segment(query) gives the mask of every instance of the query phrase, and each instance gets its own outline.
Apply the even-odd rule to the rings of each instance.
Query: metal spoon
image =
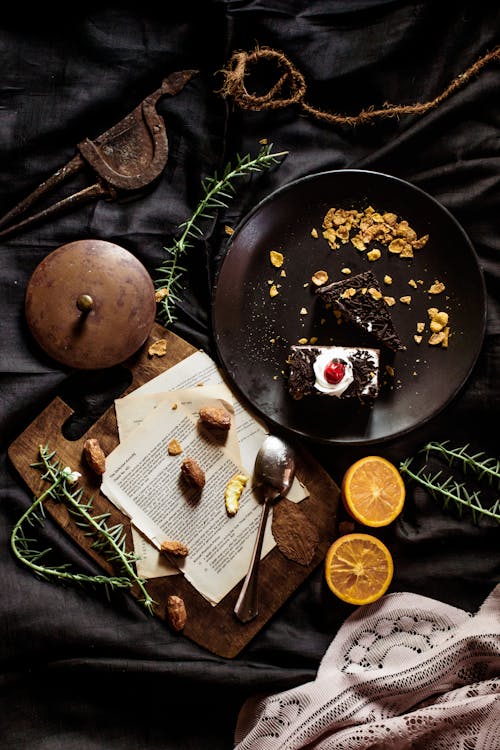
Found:
[[[264,535],[271,503],[286,495],[292,484],[295,473],[295,458],[294,453],[290,446],[280,438],[271,435],[266,437],[256,457],[254,471],[255,485],[261,487],[263,496],[262,510],[259,525],[248,572],[242,586],[234,611],[240,622],[248,622],[256,617],[258,613],[258,572]]]

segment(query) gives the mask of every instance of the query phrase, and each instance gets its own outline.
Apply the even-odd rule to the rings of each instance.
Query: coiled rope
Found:
[[[437,106],[465,85],[489,63],[500,58],[500,46],[482,56],[465,71],[456,77],[438,96],[427,102],[402,105],[387,103],[380,109],[369,107],[353,116],[327,112],[311,106],[305,100],[307,87],[303,74],[295,67],[284,53],[268,47],[257,47],[253,52],[235,51],[221,72],[225,80],[219,92],[224,98],[232,97],[237,105],[243,109],[255,111],[281,109],[297,103],[304,112],[318,119],[333,124],[357,126],[365,124],[379,118],[397,117],[408,114],[423,114]],[[279,78],[267,93],[260,95],[249,93],[245,85],[245,79],[250,75],[251,67],[265,61],[272,62],[277,66]]]

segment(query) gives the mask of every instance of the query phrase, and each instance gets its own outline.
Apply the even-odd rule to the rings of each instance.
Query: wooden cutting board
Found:
[[[214,608],[180,575],[149,579],[146,587],[158,605],[155,615],[166,621],[165,605],[168,595],[175,594],[184,598],[188,617],[183,634],[211,652],[226,658],[233,658],[241,651],[298,587],[323,560],[329,546],[337,535],[338,486],[303,446],[295,444],[298,456],[297,475],[309,490],[309,497],[301,502],[301,508],[317,526],[320,541],[310,565],[303,565],[289,560],[275,547],[261,562],[259,577],[259,614],[253,621],[242,625],[235,616],[233,611],[241,586],[241,582]],[[77,441],[64,438],[62,427],[74,412],[60,397],[56,397],[8,448],[9,458],[33,494],[39,495],[46,486],[38,469],[31,467],[38,458],[39,445],[48,444],[62,462],[83,474],[79,484],[85,488],[85,493],[94,497],[94,514],[110,512],[109,524],[122,523],[127,533],[127,549],[134,550],[128,518],[99,491],[99,482],[81,459],[84,441],[90,437],[97,437],[107,455],[119,443],[115,411],[112,405]],[[131,371],[132,382],[123,395],[127,394],[195,352],[195,347],[156,323],[149,338],[138,353],[123,364]],[[64,505],[48,501],[45,505],[47,512],[69,535],[82,548],[107,572],[112,572],[110,564],[91,549],[91,542],[74,523]],[[167,353],[161,357],[147,355],[149,346],[159,338],[167,340]],[[131,594],[137,598],[139,593],[131,589]]]

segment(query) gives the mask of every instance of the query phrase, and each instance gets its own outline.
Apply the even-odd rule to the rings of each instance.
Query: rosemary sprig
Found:
[[[443,442],[431,442],[425,445],[419,452],[424,454],[426,462],[431,453],[436,453],[452,468],[458,464],[464,475],[464,480],[457,479],[450,475],[444,476],[442,469],[432,472],[426,464],[417,469],[413,468],[414,458],[410,457],[401,462],[399,467],[401,474],[418,483],[430,492],[431,496],[442,502],[445,510],[451,505],[457,509],[460,516],[466,511],[470,512],[473,522],[477,524],[481,516],[490,518],[500,523],[500,497],[491,501],[484,499],[480,487],[476,489],[466,485],[465,479],[467,472],[472,472],[477,478],[478,482],[485,480],[490,487],[495,481],[500,488],[500,464],[496,459],[485,457],[483,452],[472,454],[467,453],[469,445],[457,448],[450,447],[448,440]]]
[[[160,275],[155,283],[159,308],[159,317],[166,327],[176,320],[175,308],[180,300],[183,276],[187,269],[181,265],[181,259],[193,246],[194,242],[203,238],[203,232],[199,225],[201,220],[213,220],[220,209],[226,208],[235,193],[234,181],[238,178],[257,172],[261,172],[280,163],[280,159],[286,156],[288,152],[272,153],[272,143],[263,146],[255,158],[248,154],[242,157],[237,155],[235,164],[228,163],[220,179],[217,174],[202,181],[203,196],[191,217],[178,227],[180,234],[173,244],[164,248],[167,254],[167,260],[156,270]]]
[[[110,514],[92,515],[93,498],[85,498],[83,488],[72,489],[77,482],[80,475],[64,465],[55,458],[55,451],[50,451],[48,446],[39,446],[40,461],[33,465],[44,471],[42,477],[50,483],[43,493],[37,497],[16,523],[11,534],[11,547],[17,559],[31,569],[36,575],[45,580],[54,580],[79,584],[102,585],[109,597],[110,591],[125,588],[130,589],[136,584],[142,593],[141,603],[152,614],[155,602],[145,588],[144,581],[135,572],[133,564],[137,557],[134,553],[128,552],[125,547],[125,534],[122,523],[110,527],[107,523]],[[94,538],[92,548],[98,551],[110,562],[116,564],[122,575],[89,575],[69,570],[69,564],[53,565],[45,565],[42,560],[51,552],[50,548],[41,550],[36,547],[36,539],[25,534],[25,523],[33,526],[35,521],[42,524],[45,517],[43,502],[48,498],[65,503],[75,521],[85,534]]]
[[[456,463],[460,463],[464,472],[471,471],[478,476],[479,479],[485,479],[490,485],[495,484],[500,490],[500,461],[491,457],[485,457],[484,452],[479,452],[472,455],[468,453],[469,444],[458,448],[453,448],[449,446],[449,441],[439,442],[434,442],[430,441],[422,450],[427,456],[433,452],[437,453],[445,459],[450,466]]]

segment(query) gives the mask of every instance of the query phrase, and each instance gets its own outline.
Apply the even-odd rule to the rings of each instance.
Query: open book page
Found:
[[[165,539],[179,540],[188,546],[190,553],[177,564],[193,586],[213,604],[218,603],[246,574],[261,511],[260,503],[251,486],[251,475],[242,495],[238,512],[232,517],[226,513],[224,494],[228,481],[236,474],[246,471],[233,461],[228,450],[195,426],[189,411],[178,405],[174,395],[163,400],[130,435],[109,454],[101,488],[103,493],[129,516],[134,525],[157,549]],[[181,462],[185,456],[191,456],[205,469],[206,483],[201,491],[189,486],[181,476]],[[168,443],[174,437],[182,445],[183,453],[176,456],[168,455]],[[274,545],[269,523],[263,547],[263,557]]]
[[[115,403],[121,444],[107,457],[107,466],[101,490],[130,517],[134,536],[134,546],[140,558],[137,565],[138,573],[146,578],[171,574],[179,568],[198,591],[215,605],[246,575],[260,515],[261,507],[251,485],[255,457],[267,432],[265,425],[242,406],[225,383],[214,362],[200,350]],[[198,424],[200,406],[223,404],[234,416],[233,423],[223,442],[206,439]],[[188,454],[197,459],[206,471],[206,484],[199,496],[182,482],[179,464]],[[233,517],[228,516],[223,502],[228,480],[237,473],[244,473],[249,479],[241,498],[239,512]],[[158,551],[164,539],[177,539],[187,545],[190,551],[186,558],[167,561]],[[307,491],[296,479],[288,497],[297,502],[307,496]],[[182,445],[182,454],[170,457],[167,447],[173,436]],[[261,556],[266,555],[275,544],[269,523]]]
[[[265,425],[244,407],[225,383],[220,372],[211,358],[202,351],[198,351],[176,365],[127,395],[115,401],[115,410],[117,419],[120,441],[124,441],[136,427],[140,426],[148,414],[161,403],[168,393],[187,409],[189,409],[193,420],[198,420],[198,410],[209,398],[216,397],[222,399],[227,409],[234,409],[236,432],[235,436],[231,427],[227,445],[235,462],[241,464],[247,474],[251,476],[256,455],[267,432]],[[137,567],[138,574],[145,578],[149,578],[175,574],[179,572],[178,568],[168,563],[164,556],[132,525],[132,533],[135,551],[139,556]],[[297,502],[307,497],[307,491],[296,478],[289,492],[288,498]]]
[[[230,428],[224,436],[224,445],[237,463],[241,463],[240,447],[235,410],[230,391],[224,384],[209,384],[181,390],[173,390],[169,392],[139,394],[133,398],[129,397],[124,397],[115,401],[115,410],[119,426],[121,443],[130,436],[134,429],[141,425],[146,417],[167,399],[170,404],[176,407],[181,406],[190,413],[191,418],[194,423],[199,422],[199,410],[203,407],[221,407],[227,410],[232,416]]]
[[[223,407],[234,416],[234,406],[227,400],[230,394],[224,384],[217,384],[176,391],[168,395],[170,406],[182,405],[190,413],[193,423],[197,423],[199,418],[199,409],[203,406]],[[146,579],[168,575],[175,575],[180,573],[179,568],[169,563],[166,557],[137,529],[132,525],[131,529],[135,553],[139,556],[136,565],[138,575]],[[164,393],[156,394],[144,393],[133,399],[125,398],[120,399],[121,403],[117,409],[117,418],[119,422],[121,438],[123,442],[152,410],[162,404],[166,397]],[[235,464],[240,464],[240,449],[235,421],[233,417],[229,431],[224,436],[224,443]]]
[[[221,391],[221,397],[233,404],[242,464],[250,472],[253,468],[255,458],[262,442],[268,431],[264,423],[246,408],[226,384],[220,371],[212,359],[202,350],[196,352],[127,395],[115,401],[115,405],[120,441],[129,433],[133,426],[137,426],[148,412],[147,402],[141,401],[141,397],[147,394],[154,394],[149,404],[152,409],[166,393],[211,385],[219,385],[224,389],[226,396]],[[289,495],[289,499],[303,499],[305,495],[297,480]]]

